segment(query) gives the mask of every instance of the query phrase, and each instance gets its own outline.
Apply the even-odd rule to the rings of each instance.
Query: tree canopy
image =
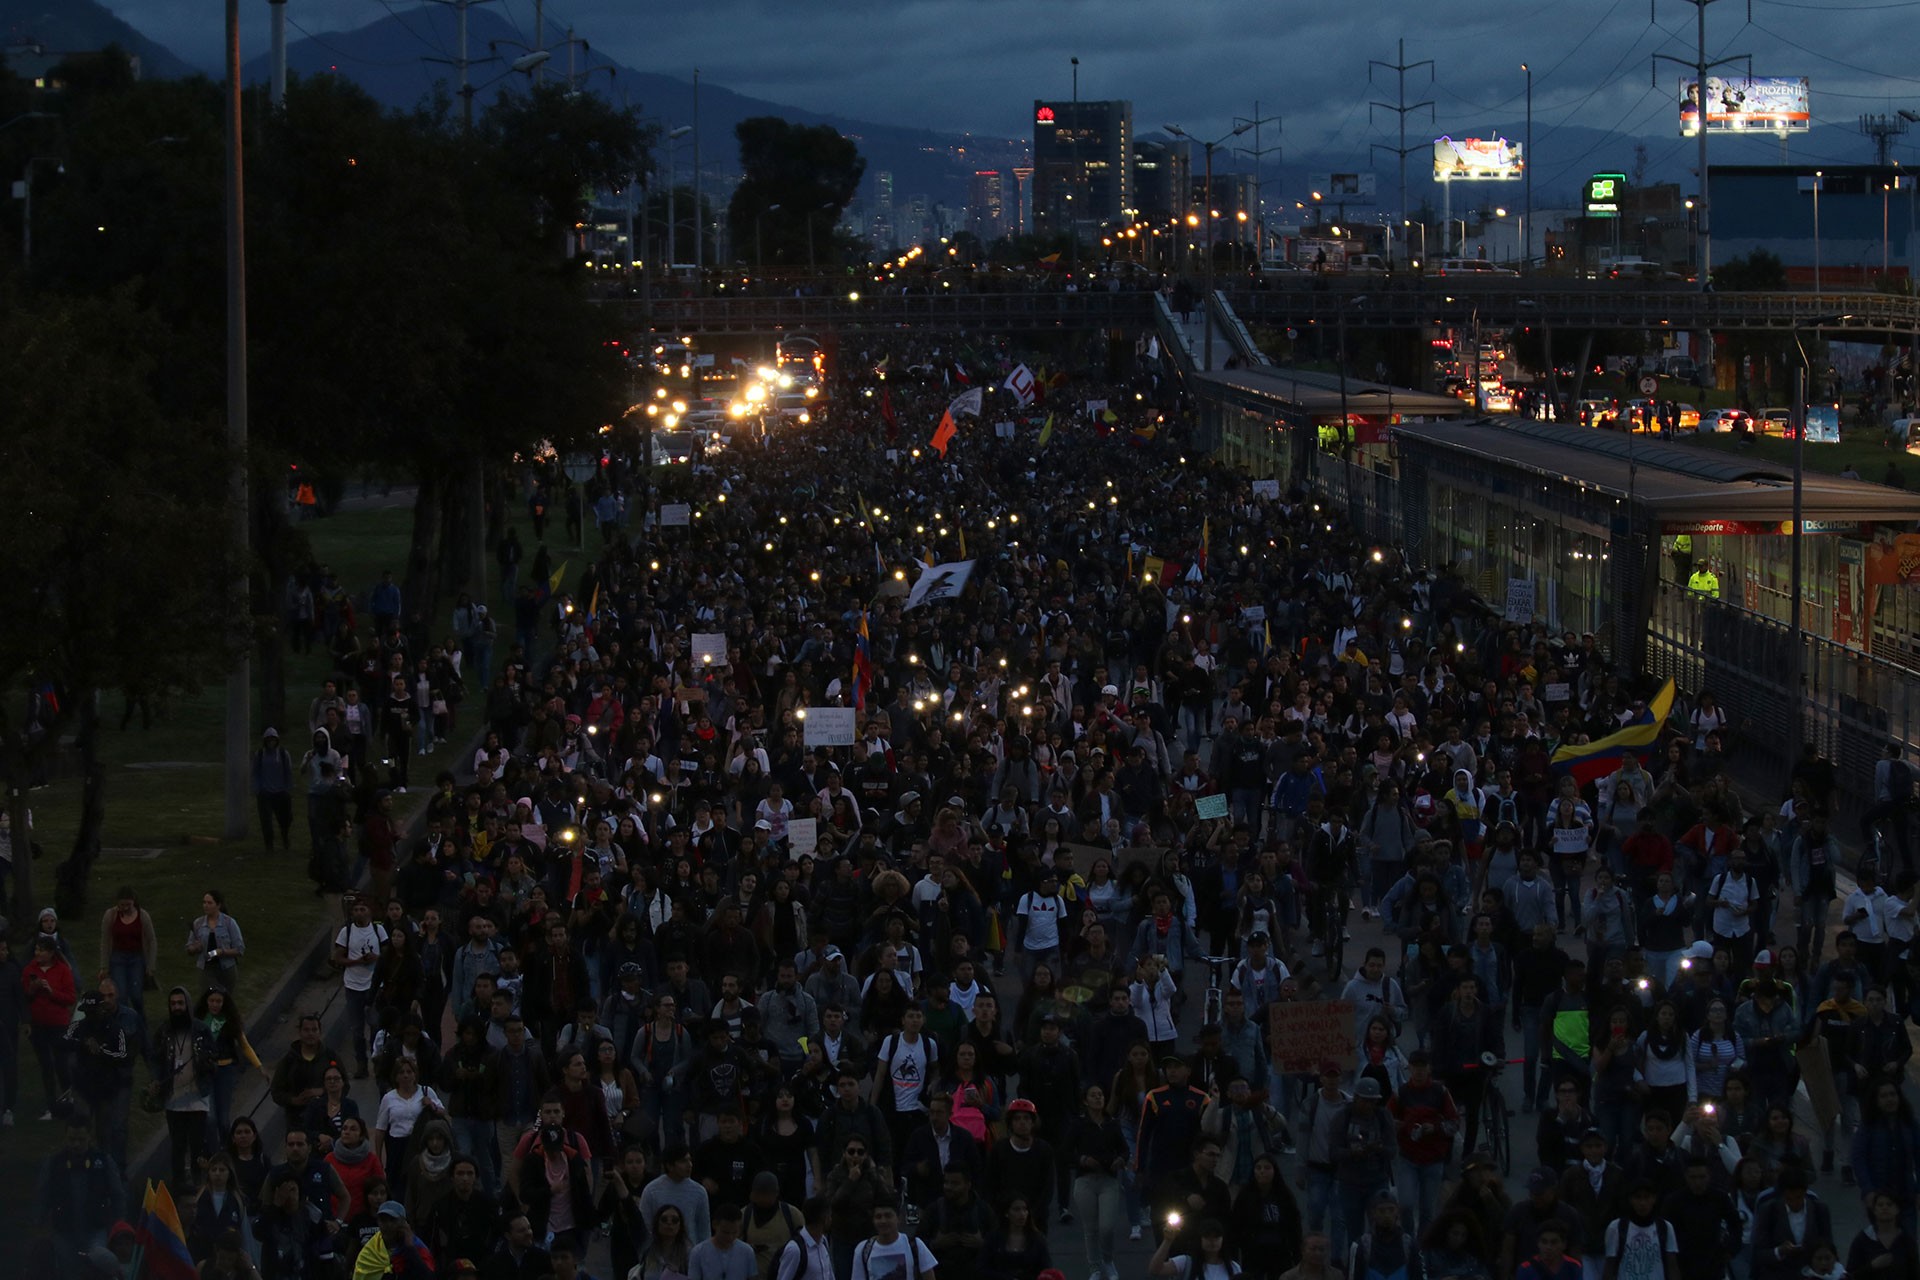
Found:
[[[831,243],[831,231],[856,194],[867,165],[854,143],[828,125],[798,125],[776,117],[755,117],[741,121],[736,127],[743,176],[731,199],[728,215],[732,241],[742,253],[754,250],[768,264],[806,265],[810,254]]]

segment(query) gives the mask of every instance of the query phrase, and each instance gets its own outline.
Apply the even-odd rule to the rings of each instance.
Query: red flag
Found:
[[[884,436],[889,445],[898,441],[898,427],[897,414],[890,393],[890,388],[883,387],[880,410],[885,427]]]
[[[957,433],[957,427],[951,413],[943,411],[943,415],[931,440],[930,446],[945,458],[949,443]]]

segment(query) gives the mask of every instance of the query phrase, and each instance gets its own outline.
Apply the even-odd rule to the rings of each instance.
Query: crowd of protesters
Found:
[[[1152,376],[1055,375],[1003,342],[841,342],[816,422],[749,433],[685,470],[689,523],[660,528],[620,512],[639,478],[618,458],[565,509],[596,512],[605,549],[558,588],[503,551],[516,632],[496,668],[487,606],[463,597],[437,649],[381,591],[369,643],[346,605],[308,609],[341,668],[314,700],[298,760],[268,734],[255,774],[303,791],[315,886],[347,893],[332,951],[345,1027],[303,1014],[291,1045],[252,1045],[230,991],[256,905],[207,896],[188,938],[201,978],[145,1008],[154,926],[129,888],[103,917],[97,969],[48,920],[0,968],[68,1132],[37,1192],[60,1257],[131,1248],[123,1170],[131,1102],[165,1114],[171,1177],[203,1275],[285,1278],[449,1274],[630,1280],[1040,1280],[1069,1239],[1096,1279],[1152,1275],[1587,1280],[1791,1280],[1865,1268],[1919,1280],[1920,1137],[1905,1092],[1913,875],[1865,864],[1842,902],[1829,765],[1809,753],[1784,804],[1753,807],[1727,770],[1734,721],[1703,694],[1675,713],[1650,756],[1557,771],[1552,756],[1645,718],[1651,693],[1591,638],[1503,621],[1451,570],[1417,571],[1315,503],[1206,462]],[[393,816],[408,759],[451,731],[420,716],[458,687],[485,722],[470,768],[436,778],[417,833]],[[1277,1004],[1350,1001],[1349,1049],[1322,1063],[1275,1058],[1267,1027]],[[968,382],[996,388],[942,457],[922,437]],[[1864,1200],[1869,1226],[1842,1251],[1815,1185]],[[907,608],[923,565],[972,561],[958,595]],[[1484,1125],[1511,1061],[1524,1120],[1509,1139]],[[856,706],[852,746],[809,737],[808,710]],[[1048,399],[1021,409],[997,384],[1024,357]],[[274,1123],[235,1110],[246,1072],[268,1075]],[[261,805],[267,843],[288,837],[290,805]],[[558,477],[531,476],[530,504],[567,503]],[[1532,1169],[1510,1195],[1503,1142]],[[1385,936],[1346,963],[1351,928]]]

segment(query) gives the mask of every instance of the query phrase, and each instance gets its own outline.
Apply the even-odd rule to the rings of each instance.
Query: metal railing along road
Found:
[[[1052,329],[1076,330],[1117,326],[1144,327],[1153,323],[1155,293],[1148,290],[1094,290],[1086,292],[1006,293],[943,292],[935,293],[843,293],[836,296],[772,297],[694,297],[606,300],[602,305],[623,313],[634,326],[685,335],[761,333],[796,328],[849,332],[902,327],[1028,331]]]
[[[1790,689],[1794,642],[1791,628],[1780,621],[1663,581],[1655,591],[1647,629],[1645,665],[1655,678],[1671,677],[1689,697],[1710,690],[1733,719],[1729,754],[1754,765],[1784,790],[1804,745],[1810,743],[1836,765],[1840,808],[1854,819],[1871,803],[1874,766],[1887,742],[1900,742],[1910,754],[1920,742],[1920,672],[1810,632],[1802,633],[1803,690]]]

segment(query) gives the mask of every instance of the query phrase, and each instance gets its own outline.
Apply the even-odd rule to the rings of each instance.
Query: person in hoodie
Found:
[[[1460,1124],[1459,1110],[1447,1088],[1433,1078],[1431,1054],[1417,1049],[1409,1057],[1409,1077],[1388,1105],[1398,1140],[1398,1165],[1401,1203],[1418,1234],[1432,1225],[1439,1209],[1442,1182]]]
[[[338,829],[342,811],[339,789],[346,772],[346,759],[333,745],[330,735],[324,727],[316,727],[313,732],[309,750],[303,754],[298,766],[306,786],[308,826],[312,848],[317,852],[332,838]]]
[[[193,1017],[187,988],[175,985],[168,993],[165,1019],[158,1030],[150,1036],[152,1084],[149,1091],[163,1107],[168,1130],[173,1182],[177,1190],[191,1190],[196,1184],[200,1160],[205,1151],[216,1046],[203,1023]]]
[[[125,1167],[128,1107],[131,1083],[130,1066],[135,1045],[130,1042],[118,1013],[117,1002],[94,990],[79,1000],[80,1017],[68,1027],[62,1046],[69,1062],[72,1092],[93,1121],[95,1143],[121,1166]]]
[[[431,1221],[433,1213],[452,1192],[452,1167],[456,1154],[450,1124],[444,1116],[436,1115],[429,1119],[412,1135],[404,1173],[405,1201],[414,1217],[423,1221]]]
[[[1398,980],[1386,976],[1386,957],[1383,949],[1375,947],[1368,950],[1361,966],[1342,991],[1340,1000],[1353,1002],[1355,1009],[1355,1044],[1364,1043],[1368,1023],[1376,1016],[1387,1016],[1391,1028],[1396,1034],[1408,1018],[1408,1004]]]

